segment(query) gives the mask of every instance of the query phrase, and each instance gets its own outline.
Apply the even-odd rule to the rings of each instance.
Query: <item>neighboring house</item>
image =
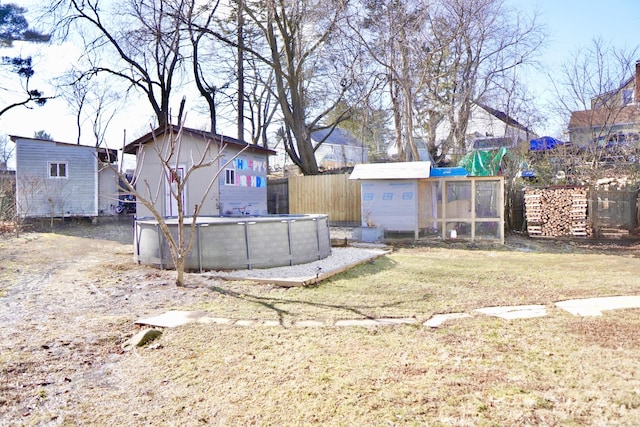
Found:
[[[584,148],[592,145],[609,148],[624,147],[637,149],[640,142],[640,112],[639,108],[640,102],[640,62],[636,62],[635,75],[628,79],[617,89],[598,96],[591,100],[591,109],[572,112],[568,127],[570,141],[574,147]]]
[[[423,139],[419,137],[414,137],[414,142],[416,146],[418,153],[419,158],[418,161],[430,161],[434,165],[434,161],[428,149],[427,142]],[[388,159],[393,160],[398,160],[398,151],[396,143],[392,141],[387,148],[386,152]]]
[[[321,144],[315,152],[316,159],[318,163],[319,168],[324,170],[337,169],[354,165],[368,162],[368,151],[366,147],[356,139],[347,131],[336,127],[332,130],[331,128],[318,130],[312,132],[311,136],[314,146],[321,142]]]
[[[75,216],[90,217],[113,214],[118,203],[118,189],[114,171],[105,166],[116,163],[118,151],[101,148],[18,136],[9,136],[15,144],[16,172],[16,200],[17,214],[22,217],[60,217]]]
[[[472,104],[466,131],[465,149],[461,152],[457,151],[452,151],[447,154],[455,154],[462,155],[474,149],[495,149],[503,147],[512,148],[524,141],[528,142],[531,138],[537,138],[537,135],[528,128],[503,112],[478,102]],[[444,142],[448,138],[451,128],[450,122],[444,118],[437,126],[435,132],[436,144],[442,147]]]
[[[203,158],[207,161],[220,157],[213,165],[195,170],[187,180],[183,203],[185,215],[192,216],[196,204],[200,206],[200,215],[212,216],[225,215],[267,215],[267,175],[268,157],[276,152],[257,146],[247,144],[236,139],[195,129],[183,128],[179,152],[171,162],[177,173],[183,176],[193,164]],[[177,201],[171,195],[170,186],[157,151],[166,152],[168,144],[179,132],[179,127],[174,125],[169,127],[158,128],[128,144],[123,149],[125,154],[135,154],[137,165],[136,188],[140,194],[155,201],[155,209],[166,217],[178,216]],[[150,217],[152,213],[138,200],[136,213],[139,218]],[[204,201],[201,199],[214,179],[213,185]]]

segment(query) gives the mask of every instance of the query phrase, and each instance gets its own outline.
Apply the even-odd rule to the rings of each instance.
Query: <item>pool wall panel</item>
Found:
[[[250,218],[221,217],[203,218],[198,219],[194,236],[194,244],[185,261],[185,268],[190,271],[265,268],[292,265],[311,262],[328,257],[331,253],[330,236],[327,215],[287,215]],[[136,220],[134,244],[134,257],[137,262],[159,268],[174,268],[169,246],[157,223],[153,220]],[[178,226],[175,221],[169,224],[173,237],[177,238]],[[189,239],[191,227],[189,223],[185,227],[185,239]]]

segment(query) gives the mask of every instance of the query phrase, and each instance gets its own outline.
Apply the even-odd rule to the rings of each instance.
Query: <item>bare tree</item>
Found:
[[[447,58],[438,58],[439,62],[448,69],[451,85],[448,90],[443,91],[441,86],[431,87],[431,99],[442,104],[450,127],[450,132],[444,143],[444,153],[449,152],[455,157],[466,152],[468,148],[466,134],[473,103],[491,100],[504,82],[505,74],[532,61],[545,39],[545,29],[536,22],[537,15],[528,18],[509,8],[500,0],[482,0],[470,2],[465,0],[441,0],[440,4],[439,25],[433,26],[439,40],[448,40],[445,49],[438,50]]]
[[[39,176],[24,176],[19,179],[16,176],[16,194],[12,208],[11,218],[13,218],[16,235],[19,237],[26,219],[29,215],[34,207],[38,205],[42,202],[42,197],[45,187],[45,179]]]
[[[350,86],[351,75],[349,69],[341,67],[349,60],[331,54],[334,38],[346,12],[345,3],[338,0],[321,3],[306,1],[291,2],[283,0],[269,0],[265,3],[250,1],[244,1],[246,20],[259,31],[268,50],[266,55],[256,56],[271,68],[276,97],[284,123],[282,135],[287,154],[305,175],[319,173],[315,152],[322,141],[314,146],[311,136],[312,131],[320,128],[336,126],[341,118],[331,123],[327,122],[328,115],[342,100]]]
[[[12,157],[15,150],[15,145],[10,142],[9,138],[5,135],[0,135],[0,164],[4,164],[5,166]]]
[[[87,78],[100,74],[106,74],[128,84],[129,88],[144,93],[160,127],[170,123],[170,105],[172,92],[182,64],[184,60],[183,49],[186,42],[186,35],[182,30],[182,9],[185,0],[127,0],[116,5],[102,1],[54,0],[50,7],[51,11],[59,13],[57,29],[61,37],[67,37],[72,28],[84,35],[85,52],[84,57],[87,67],[82,72],[82,77]]]
[[[429,17],[432,12],[430,3],[420,2],[409,0],[399,1],[364,1],[364,13],[354,14],[349,21],[352,34],[371,59],[373,70],[379,69],[384,77],[391,106],[395,135],[395,143],[400,161],[418,160],[419,156],[414,139],[415,133],[415,109],[417,94],[430,76],[426,72],[426,56],[433,48],[430,34]],[[377,80],[373,79],[374,85],[378,85]]]
[[[225,148],[224,143],[218,151],[212,148],[219,142],[209,139],[201,153],[186,152],[182,145],[183,131],[183,123],[179,126],[171,125],[165,125],[164,138],[158,139],[153,131],[154,142],[152,151],[144,151],[142,144],[138,149],[136,169],[132,180],[128,180],[123,171],[110,164],[108,166],[117,173],[119,180],[124,186],[123,190],[135,197],[137,202],[143,204],[158,223],[159,228],[168,243],[176,273],[176,283],[179,287],[184,285],[185,260],[192,248],[195,237],[197,220],[201,209],[210,191],[217,182],[218,177],[222,170],[248,147],[246,146],[224,164],[216,170],[198,201],[188,210],[184,204],[187,184],[196,171],[210,167],[220,162],[224,153]],[[160,188],[164,182],[171,182],[170,191],[170,197],[176,202],[177,210],[177,236],[173,235],[169,227],[167,218],[163,215],[159,207]],[[151,182],[147,179],[140,180],[141,168],[145,161],[160,163],[162,172],[157,182]],[[184,162],[188,165],[182,174],[178,172],[177,167]],[[152,152],[156,159],[145,159]],[[187,211],[192,211],[191,215],[187,217]],[[187,229],[189,234],[184,234]]]
[[[81,72],[71,71],[61,78],[63,82],[60,87],[65,99],[75,114],[77,135],[76,141],[78,145],[82,142],[83,127],[89,122],[95,147],[106,146],[106,133],[110,123],[123,103],[117,92],[109,82],[96,76],[90,76]]]

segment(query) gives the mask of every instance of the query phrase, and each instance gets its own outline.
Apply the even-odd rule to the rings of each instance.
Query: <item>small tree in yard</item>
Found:
[[[180,126],[166,125],[165,137],[164,142],[158,140],[156,134],[152,132],[154,140],[154,150],[160,162],[162,171],[159,179],[174,184],[169,186],[170,190],[170,197],[176,202],[177,212],[178,232],[176,237],[172,234],[165,218],[156,203],[161,196],[160,185],[153,191],[153,184],[146,179],[139,181],[142,164],[145,162],[142,146],[138,147],[137,164],[133,179],[129,181],[122,170],[116,170],[110,163],[108,167],[114,169],[126,192],[132,195],[151,212],[168,244],[177,275],[176,280],[176,286],[184,286],[184,279],[185,261],[192,248],[196,229],[196,223],[201,208],[222,170],[246,149],[250,146],[246,146],[217,170],[209,182],[198,203],[194,204],[190,225],[186,219],[184,201],[187,183],[195,171],[212,166],[220,161],[226,148],[223,142],[216,154],[212,153],[213,139],[207,139],[204,151],[194,158],[194,153],[182,153],[183,122]],[[183,174],[178,173],[177,169],[186,155],[187,166]],[[185,232],[185,225],[189,226],[188,237]]]
[[[8,217],[12,219],[15,225],[16,236],[19,237],[26,219],[34,206],[38,204],[38,201],[45,190],[45,181],[42,177],[36,176],[26,176],[20,178],[16,177],[16,189],[20,196],[16,195]]]

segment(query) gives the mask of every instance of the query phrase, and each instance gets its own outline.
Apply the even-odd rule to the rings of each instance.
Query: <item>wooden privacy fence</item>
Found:
[[[361,220],[361,199],[360,182],[355,180],[349,180],[349,174],[329,174],[321,175],[292,177],[288,178],[289,214],[329,214],[329,220],[332,224],[343,223],[350,223],[359,225]]]

